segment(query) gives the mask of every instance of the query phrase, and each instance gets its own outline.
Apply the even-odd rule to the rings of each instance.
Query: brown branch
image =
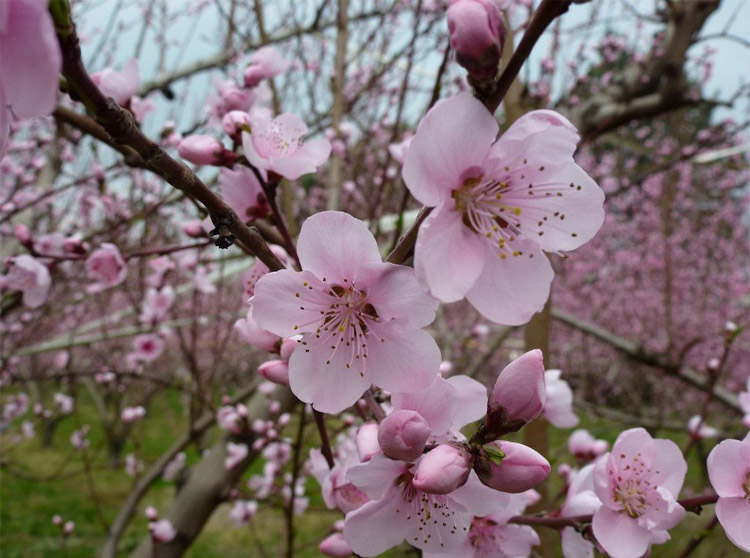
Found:
[[[161,177],[173,186],[199,201],[206,207],[218,233],[217,246],[228,247],[237,237],[251,253],[259,258],[272,270],[282,269],[283,265],[269,248],[257,230],[248,227],[224,201],[212,191],[184,164],[171,157],[157,144],[144,135],[135,122],[131,113],[119,106],[100,91],[83,66],[78,36],[70,15],[69,8],[63,0],[58,0],[52,9],[63,59],[63,73],[67,80],[71,97],[84,103],[89,111],[115,144],[132,149],[143,159],[145,167]]]

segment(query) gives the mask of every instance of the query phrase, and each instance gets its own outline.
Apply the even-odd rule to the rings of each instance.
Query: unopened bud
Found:
[[[481,457],[475,461],[474,468],[482,482],[489,487],[499,491],[511,493],[522,493],[540,484],[548,475],[551,469],[549,462],[540,454],[531,448],[522,444],[505,441],[495,441],[483,446]]]
[[[378,434],[378,443],[384,454],[391,458],[409,462],[414,461],[421,455],[432,430],[426,421],[418,412],[410,410],[399,410],[393,412],[380,423]]]
[[[434,494],[447,494],[466,484],[472,465],[472,456],[466,447],[461,444],[441,444],[431,450],[422,458],[417,467],[413,482],[414,486],[422,492]]]

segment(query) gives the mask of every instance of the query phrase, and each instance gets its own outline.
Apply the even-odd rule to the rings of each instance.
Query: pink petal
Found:
[[[513,502],[517,502],[515,495],[505,493],[497,491],[482,484],[475,472],[472,470],[466,483],[449,495],[452,499],[462,505],[472,514],[476,516],[481,517],[497,513],[503,513]]]
[[[6,8],[6,30],[0,36],[0,50],[2,57],[0,64],[0,88],[5,90],[5,102],[11,106],[15,115],[19,117],[35,117],[51,113],[55,106],[62,60],[59,47],[51,17],[47,10],[48,2],[41,0],[11,0]]]
[[[527,113],[517,120],[511,126],[492,147],[491,156],[501,160],[502,164],[513,169],[531,170],[544,166],[548,172],[556,172],[572,160],[579,138],[578,134],[574,126],[560,114],[549,110],[538,110]]]
[[[524,170],[524,179],[521,187],[512,189],[503,194],[503,200],[507,205],[520,208],[518,219],[525,234],[547,251],[573,250],[592,239],[600,229],[604,221],[604,193],[594,181],[576,164],[572,160],[553,175],[546,166],[543,172],[537,170]],[[526,187],[527,183],[532,184],[533,188]]]
[[[711,484],[719,496],[724,498],[741,497],[745,495],[743,484],[750,469],[750,465],[747,460],[743,460],[742,451],[743,443],[738,440],[730,439],[721,442],[711,451],[707,460],[708,471]]]
[[[252,300],[254,318],[260,328],[271,332],[282,337],[287,337],[306,331],[316,330],[317,325],[322,324],[322,318],[317,308],[302,310],[306,299],[314,300],[317,292],[325,292],[330,288],[308,271],[298,272],[287,270],[282,270],[276,272],[268,273],[259,279],[255,287],[255,294]]]
[[[237,166],[235,170],[225,169],[221,169],[218,180],[219,185],[222,197],[231,208],[235,210],[242,220],[250,217],[247,212],[249,208],[258,205],[258,195],[262,193],[262,188],[254,172],[246,166]]]
[[[654,462],[656,450],[654,440],[648,432],[642,428],[632,428],[621,433],[618,437],[612,449],[612,455],[618,464],[632,465],[633,460],[637,457],[645,467],[650,468]]]
[[[750,552],[750,516],[750,503],[745,498],[739,497],[733,497],[731,498],[720,498],[717,503],[716,508],[716,514],[727,536],[731,542],[743,550]]]
[[[349,282],[356,281],[358,268],[364,264],[382,262],[377,243],[365,224],[346,213],[337,211],[324,211],[309,217],[302,225],[297,248],[303,269],[310,271],[321,278],[325,278],[329,284],[344,284],[344,278]]]
[[[380,500],[368,502],[356,510],[347,514],[344,527],[344,537],[354,552],[358,555],[367,557],[379,555],[390,548],[400,544],[409,534],[410,526],[396,510],[401,501],[398,487],[393,485],[389,494]]]
[[[358,271],[358,276],[362,276],[366,273],[371,272],[371,276],[366,281],[370,284],[367,288],[368,300],[377,310],[379,317],[385,321],[395,319],[415,327],[425,327],[434,321],[438,301],[427,293],[419,283],[412,268],[386,263],[372,263],[362,266],[366,269]]]
[[[315,167],[319,167],[329,160],[332,147],[330,142],[325,138],[313,138],[315,139],[306,140],[295,156],[299,158],[303,158],[311,162]]]
[[[446,433],[452,427],[452,419],[459,407],[458,394],[449,382],[439,377],[435,377],[435,379],[427,389],[413,393],[393,393],[391,400],[394,410],[410,410],[418,412],[428,423],[432,431],[432,436],[438,436]]]
[[[270,167],[270,163],[269,159],[260,154],[256,148],[251,135],[244,131],[241,136],[242,137],[243,153],[250,163],[259,170],[264,180],[267,180],[267,171]]]
[[[480,101],[467,92],[439,102],[430,110],[421,122],[406,154],[402,174],[406,184],[413,196],[425,205],[436,206],[448,198],[452,190],[459,187],[467,170],[482,164],[498,131],[497,122]]]
[[[316,410],[327,413],[338,413],[355,403],[372,382],[368,375],[362,375],[353,367],[346,367],[352,364],[352,354],[341,347],[334,352],[330,347],[330,340],[317,340],[315,334],[305,334],[301,343],[293,353],[289,361],[289,381],[292,392],[301,400],[307,403],[311,403]]]
[[[564,558],[594,558],[594,548],[592,543],[588,541],[572,527],[566,527],[561,531],[562,549]]]
[[[499,537],[502,542],[502,547],[507,556],[518,557],[529,556],[531,552],[531,547],[540,544],[540,540],[534,529],[528,526],[516,525],[503,525],[498,530]]]
[[[654,445],[656,451],[652,468],[652,478],[661,486],[671,493],[674,498],[677,498],[684,482],[687,470],[687,464],[679,447],[673,441],[665,439],[654,439]]]
[[[415,268],[419,277],[426,282],[432,295],[445,302],[453,302],[462,299],[475,283],[484,267],[487,256],[486,240],[463,224],[461,215],[450,206],[450,202],[446,202],[430,214],[420,228],[415,250]]]
[[[296,180],[301,176],[315,172],[317,167],[313,162],[305,158],[296,157],[296,153],[294,157],[274,157],[269,160],[269,169],[290,180]]]
[[[480,276],[465,298],[486,318],[495,322],[507,325],[520,325],[528,322],[532,315],[542,309],[549,296],[549,292],[554,273],[545,254],[529,242],[516,242],[516,247],[523,252],[522,256],[508,258],[504,260],[497,256],[489,258]]]
[[[406,471],[410,467],[402,462],[390,459],[381,454],[375,454],[368,463],[351,467],[347,470],[346,479],[356,487],[361,490],[370,498],[374,500],[381,499],[389,489],[394,484],[397,477]]]
[[[603,506],[593,517],[592,525],[594,534],[597,540],[612,558],[641,558],[647,551],[651,542],[650,531],[639,526],[636,521],[626,514],[616,512]]]
[[[486,414],[488,398],[486,387],[481,383],[465,375],[458,375],[446,379],[454,388],[458,392],[459,402],[458,410],[453,416],[453,429],[459,429],[466,425],[479,420]]]
[[[382,332],[377,330],[374,334],[386,340],[382,343],[374,339],[368,342],[368,355],[366,361],[366,366],[374,384],[392,392],[413,392],[427,388],[433,382],[441,361],[440,350],[432,336],[420,329],[400,328],[394,321],[384,327]]]

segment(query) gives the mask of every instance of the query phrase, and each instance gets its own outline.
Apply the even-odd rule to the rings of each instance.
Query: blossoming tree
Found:
[[[246,555],[268,556],[274,544],[283,555],[473,557],[590,557],[699,556],[709,536],[725,553],[750,552],[750,378],[748,337],[747,125],[716,114],[749,101],[746,85],[722,97],[706,97],[716,52],[695,53],[694,45],[712,39],[748,43],[727,28],[713,36],[705,32],[709,18],[726,10],[719,0],[671,0],[647,13],[627,2],[496,0],[317,2],[136,2],[111,8],[106,28],[94,23],[96,7],[82,0],[2,0],[0,4],[0,230],[3,239],[0,464],[6,478],[39,485],[84,478],[88,522],[56,501],[42,511],[52,551],[70,555],[161,557],[229,554],[217,546],[200,547],[204,528],[237,529],[255,546]],[[205,20],[221,30],[219,55],[182,64],[196,33],[207,43]],[[601,30],[603,5],[636,22],[631,28]],[[23,507],[9,480],[3,488],[5,524]],[[126,479],[125,490],[109,491],[112,472]],[[575,57],[561,49],[586,31]],[[5,528],[0,544],[13,545]]]

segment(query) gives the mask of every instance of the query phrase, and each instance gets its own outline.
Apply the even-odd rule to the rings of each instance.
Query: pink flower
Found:
[[[639,558],[647,553],[651,545],[665,542],[670,537],[666,531],[679,523],[685,515],[685,509],[675,501],[683,484],[687,466],[677,445],[670,440],[653,439],[643,427],[623,431],[618,437],[611,452],[597,461],[594,471],[595,492],[604,505],[594,514],[592,525],[595,538],[612,558]]]
[[[196,165],[214,165],[219,163],[223,157],[224,147],[221,141],[211,136],[205,135],[192,135],[186,137],[181,140],[178,148],[178,152],[181,157]]]
[[[416,469],[413,481],[415,487],[425,493],[438,494],[448,494],[464,484],[467,480],[472,467],[472,457],[466,447],[460,444],[441,444],[428,452],[420,461]]]
[[[247,457],[249,450],[248,446],[245,444],[237,444],[229,441],[226,446],[227,454],[224,464],[226,469],[229,470],[233,468],[241,462]]]
[[[0,288],[5,289],[20,290],[23,294],[23,304],[30,308],[36,308],[45,303],[51,284],[51,279],[49,271],[46,266],[30,255],[21,255],[10,258],[8,273],[0,277]]]
[[[531,547],[540,544],[539,538],[535,531],[530,526],[514,525],[508,523],[511,517],[522,514],[526,505],[526,499],[523,494],[510,496],[510,500],[502,510],[483,517],[475,517],[472,521],[468,536],[461,547],[450,555],[459,558],[527,558],[531,553]],[[422,558],[438,558],[447,554],[441,553],[424,552]]]
[[[56,393],[53,398],[54,402],[58,407],[62,414],[69,414],[73,411],[74,401],[72,397],[61,393]]]
[[[501,57],[506,31],[499,5],[495,0],[454,0],[448,10],[447,14],[451,45],[456,52],[456,58],[459,64],[465,68],[471,76],[480,79],[493,79],[497,73]]]
[[[491,442],[482,447],[487,457],[478,458],[475,464],[475,469],[482,483],[496,490],[511,493],[522,493],[538,485],[545,480],[551,469],[549,462],[540,454],[531,448],[522,444],[503,440]]]
[[[90,292],[98,292],[115,286],[121,284],[125,280],[127,273],[127,266],[117,246],[109,243],[104,243],[88,257],[86,261],[86,268],[90,279],[97,282],[89,287]]]
[[[251,56],[251,63],[244,73],[244,82],[245,86],[250,88],[255,87],[264,79],[269,79],[286,71],[290,64],[282,56],[277,49],[271,46],[267,46],[259,49]]]
[[[570,453],[579,459],[591,460],[608,451],[609,444],[604,440],[596,440],[586,429],[578,429],[571,434],[568,441],[568,449]]]
[[[465,298],[489,320],[510,325],[522,324],[543,307],[548,297],[553,270],[542,250],[563,251],[573,250],[592,238],[603,224],[603,193],[585,172],[572,161],[579,135],[571,123],[555,112],[545,110],[530,112],[519,119],[495,142],[499,125],[483,105],[468,92],[437,103],[423,119],[405,157],[403,179],[414,197],[434,210],[421,226],[416,244],[415,263],[417,274],[425,281],[433,295],[447,303]]]
[[[716,507],[716,514],[730,541],[743,550],[750,552],[750,478],[750,433],[741,441],[732,439],[722,441],[710,453],[707,461],[710,481],[719,497]]]
[[[698,440],[708,438],[716,438],[720,433],[714,428],[706,424],[701,416],[695,415],[688,420],[688,431],[692,437]]]
[[[127,407],[123,410],[121,414],[121,418],[124,423],[130,423],[134,422],[143,418],[146,414],[145,408],[142,406],[135,407]]]
[[[322,554],[336,558],[347,558],[352,554],[352,550],[344,538],[343,534],[339,533],[334,533],[322,541],[319,546],[319,549]]]
[[[238,526],[247,525],[257,512],[258,506],[257,502],[254,500],[236,500],[232,510],[230,513],[230,518],[234,520]]]
[[[378,443],[384,454],[391,458],[406,461],[414,461],[421,456],[431,432],[429,424],[418,412],[409,410],[397,410],[386,417],[379,425],[378,438]]]
[[[159,290],[152,288],[147,289],[140,320],[145,323],[155,323],[163,320],[166,316],[174,301],[176,294],[173,288],[168,285]]]
[[[252,314],[260,327],[283,337],[304,333],[289,361],[290,386],[296,396],[323,412],[336,413],[353,404],[370,385],[374,384],[393,392],[411,392],[426,388],[433,381],[440,362],[440,352],[434,340],[422,328],[433,321],[437,302],[422,291],[411,268],[382,263],[376,241],[363,223],[342,212],[326,211],[307,218],[299,235],[298,249],[303,271],[282,270],[265,275],[257,282]]]
[[[414,546],[428,552],[450,553],[463,545],[467,538],[473,516],[483,516],[499,511],[509,504],[509,496],[491,490],[480,483],[475,474],[471,473],[466,484],[449,494],[429,494],[421,492],[413,484],[415,465],[392,460],[382,455],[375,455],[368,463],[350,468],[346,477],[372,500],[346,515],[344,530],[344,537],[356,554],[363,556],[376,556],[405,540]]]
[[[331,143],[323,137],[303,142],[302,138],[307,134],[308,129],[305,123],[296,115],[289,113],[284,113],[273,119],[264,114],[251,114],[252,134],[242,132],[243,151],[249,162],[257,168],[266,180],[269,170],[290,180],[294,180],[305,174],[314,172],[328,160],[331,150]]]
[[[139,69],[137,59],[133,58],[126,62],[119,73],[111,68],[106,68],[101,71],[91,75],[91,78],[105,96],[110,97],[118,104],[125,107],[133,96],[137,95],[139,80]]]
[[[366,494],[347,479],[347,472],[350,467],[358,465],[357,454],[344,452],[343,454],[337,449],[334,467],[330,469],[320,450],[313,449],[310,454],[311,472],[321,486],[323,499],[328,509],[339,509],[345,513],[355,510],[370,500]]]
[[[52,19],[48,11],[48,2],[41,0],[3,0],[0,4],[0,159],[4,154],[12,115],[18,118],[31,118],[50,114],[55,106],[62,62],[61,55]]]
[[[164,342],[162,338],[154,334],[142,334],[135,337],[133,341],[135,359],[140,361],[149,362],[156,360],[162,353],[164,349]]]
[[[560,378],[562,371],[554,369],[545,371],[546,402],[544,406],[543,416],[551,423],[558,428],[571,428],[577,425],[579,420],[573,409],[573,393],[568,383]]]
[[[487,427],[489,431],[498,434],[517,430],[540,415],[545,407],[546,397],[545,377],[543,355],[540,350],[536,349],[524,354],[511,362],[502,370],[497,379],[488,405]]]
[[[222,197],[238,215],[241,219],[248,220],[265,217],[270,211],[260,183],[251,169],[245,166],[238,166],[234,170],[222,169],[219,175],[218,181]]]
[[[165,519],[149,523],[149,527],[153,539],[159,543],[165,543],[174,539],[177,533],[171,521]]]

